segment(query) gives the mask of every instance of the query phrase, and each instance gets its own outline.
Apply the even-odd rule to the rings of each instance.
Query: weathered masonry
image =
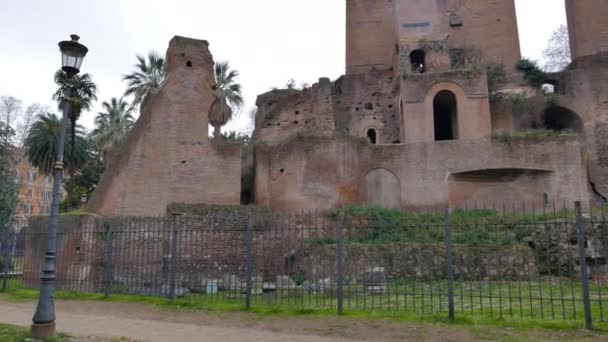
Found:
[[[404,208],[509,201],[515,198],[529,200],[594,200],[608,197],[608,20],[608,3],[600,0],[566,0],[574,62],[566,71],[549,75],[548,83],[557,90],[548,97],[539,85],[531,84],[515,66],[521,58],[514,0],[472,0],[467,2],[448,0],[347,0],[346,75],[333,82],[324,78],[310,88],[300,90],[277,90],[259,96],[257,103],[259,109],[254,138],[256,145],[255,202],[277,208],[310,208],[356,204],[368,204]],[[567,132],[548,134],[540,129]]]

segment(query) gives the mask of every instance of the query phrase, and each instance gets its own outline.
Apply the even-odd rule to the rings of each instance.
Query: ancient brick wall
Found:
[[[346,70],[347,74],[366,72],[373,68],[388,69],[392,66],[396,40],[393,21],[393,6],[392,1],[384,0],[346,0],[347,9],[346,26]]]
[[[588,199],[585,168],[581,159],[580,146],[576,140],[566,141],[518,141],[500,142],[490,138],[462,141],[416,143],[401,145],[373,145],[351,137],[340,136],[331,139],[306,137],[276,147],[261,145],[256,148],[256,200],[258,204],[284,209],[337,207],[348,204],[363,204],[380,205],[368,199],[392,197],[388,194],[366,195],[369,188],[367,175],[377,169],[384,169],[386,176],[381,177],[375,191],[382,191],[384,181],[392,185],[395,177],[399,190],[398,203],[384,204],[389,207],[412,208],[442,206],[451,201],[450,205],[459,206],[478,196],[481,200],[498,202],[511,201],[516,198],[541,200],[546,193],[549,198],[571,201]],[[449,175],[470,174],[475,172],[485,172],[487,178],[481,180],[469,179],[453,179]],[[534,183],[528,179],[531,173],[536,177]],[[492,189],[490,196],[486,193],[486,189]]]
[[[451,0],[347,0],[347,74],[364,73],[375,67],[380,69],[403,68],[403,59],[407,68],[410,52],[417,49],[426,50],[431,66],[438,70],[449,67],[450,61],[447,53],[449,48],[465,49],[478,51],[483,62],[503,64],[513,70],[516,63],[521,57],[514,0],[475,0],[466,2]],[[444,42],[446,46],[444,55],[433,53],[426,45],[430,42]]]
[[[566,0],[566,9],[570,36],[571,52],[574,61],[581,57],[593,55],[608,51],[608,22],[606,18],[608,15],[608,2],[601,0]]]
[[[175,37],[170,43],[167,53],[167,77],[161,88],[147,100],[140,117],[122,149],[111,159],[107,169],[89,203],[88,210],[105,215],[163,215],[169,203],[195,203],[240,204],[241,147],[237,145],[223,145],[214,143],[208,139],[208,111],[215,98],[212,91],[215,84],[213,73],[213,60],[206,41]]]

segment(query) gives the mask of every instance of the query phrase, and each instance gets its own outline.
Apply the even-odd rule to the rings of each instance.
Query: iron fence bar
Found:
[[[111,290],[111,286],[113,275],[113,267],[112,263],[113,251],[113,225],[114,224],[110,223],[106,232],[105,231],[106,237],[106,257],[104,265],[104,298],[108,298],[110,294]]]
[[[246,252],[247,256],[246,265],[246,308],[248,311],[251,307],[252,286],[253,268],[253,224],[251,215],[250,213],[248,221],[246,236]]]
[[[446,255],[446,263],[447,269],[446,269],[448,281],[448,300],[449,320],[455,320],[454,295],[454,279],[452,253],[451,225],[450,216],[450,211],[449,206],[446,206],[445,211],[445,233]]]
[[[3,292],[7,290],[10,264],[9,257],[8,245],[9,241],[8,226],[7,229],[0,237],[0,252],[2,252],[0,255],[0,267],[4,274],[2,281],[2,287],[1,291]]]
[[[170,268],[170,272],[169,297],[171,301],[175,300],[176,277],[177,255],[177,226],[178,214],[173,214],[172,234],[171,241],[171,249],[170,256],[171,254]]]
[[[582,285],[585,319],[585,325],[587,329],[592,330],[592,317],[590,303],[590,295],[588,274],[585,247],[585,229],[582,216],[581,202],[576,201],[575,204],[577,231],[577,237],[579,252]]]
[[[338,219],[336,235],[337,235],[337,305],[338,315],[343,315],[344,285],[343,262],[344,262],[343,247],[343,235],[344,213],[341,211]]]

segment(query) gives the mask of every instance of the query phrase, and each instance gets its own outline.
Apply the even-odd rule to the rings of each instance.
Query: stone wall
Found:
[[[571,50],[574,61],[581,57],[593,55],[608,51],[608,23],[605,19],[608,14],[608,2],[601,0],[566,0],[566,7],[570,37]]]
[[[421,41],[448,41],[450,48],[469,49],[476,49],[481,52],[481,57],[483,61],[507,65],[509,69],[514,69],[515,63],[521,58],[514,0],[479,0],[469,1],[465,4],[455,0],[440,1],[418,0],[347,0],[347,45],[346,54],[347,74],[365,73],[374,68],[381,69],[398,68],[400,58],[409,58],[409,52],[418,49],[423,49]],[[399,50],[407,51],[404,56],[399,56]]]
[[[213,60],[206,41],[175,37],[170,43],[167,53],[167,77],[160,89],[146,100],[141,115],[123,147],[110,159],[107,169],[87,206],[90,211],[104,215],[163,215],[167,205],[174,202],[186,203],[239,204],[241,188],[241,145],[217,144],[208,139],[208,115],[210,107],[215,99],[213,92],[215,85],[213,74]]]
[[[261,144],[256,147],[256,202],[261,205],[284,209],[338,207],[349,204],[363,204],[378,205],[382,203],[366,202],[366,198],[396,198],[391,194],[378,193],[374,196],[369,196],[369,186],[377,186],[376,191],[395,187],[393,177],[382,177],[387,184],[367,184],[367,175],[377,169],[383,169],[397,178],[400,191],[400,203],[390,204],[395,207],[405,208],[435,206],[443,206],[449,202],[452,207],[461,206],[490,187],[486,184],[477,190],[463,189],[458,183],[461,179],[449,177],[454,175],[486,171],[492,175],[488,181],[501,183],[504,187],[492,192],[490,197],[483,195],[483,199],[497,202],[508,201],[518,197],[542,199],[544,194],[553,199],[562,199],[569,202],[588,199],[585,167],[581,158],[580,147],[576,140],[557,141],[498,141],[491,138],[463,141],[434,142],[396,145],[374,145],[346,135],[338,135],[332,138],[310,136],[297,138],[288,143],[272,146]],[[536,182],[529,182],[528,173],[535,173]]]

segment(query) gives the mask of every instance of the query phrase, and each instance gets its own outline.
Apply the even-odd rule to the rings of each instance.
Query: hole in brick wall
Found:
[[[292,123],[296,125],[299,124],[299,120],[298,122],[297,120]]]
[[[300,113],[300,111],[295,111],[295,115],[299,115]]]
[[[305,124],[308,124],[308,121],[304,121]]]
[[[377,117],[373,117],[374,120],[377,120]]]
[[[283,168],[279,170],[281,171],[279,172],[284,173],[285,171],[285,169]]]
[[[393,141],[393,144],[399,144],[402,142],[400,140],[397,140]]]
[[[277,123],[277,126],[280,126],[281,124],[282,123]]]
[[[271,127],[272,125],[273,124],[269,123],[268,122],[267,127]]]
[[[412,51],[409,57],[410,57],[411,68],[412,72],[417,73],[424,73],[426,68],[425,59],[426,56],[424,51],[419,49]]]
[[[395,115],[393,113],[392,118],[395,118]]]
[[[354,110],[359,111],[360,111],[360,107],[359,109],[358,107]]]
[[[371,103],[366,103],[365,105],[365,109],[369,110],[373,110],[373,104]]]
[[[393,108],[393,105],[392,104],[387,107],[389,108]]]
[[[191,61],[187,61],[186,64],[186,66],[190,68],[191,66],[192,68],[192,62]]]
[[[184,160],[180,162],[184,165],[188,164],[187,163],[187,162],[188,161]]]

